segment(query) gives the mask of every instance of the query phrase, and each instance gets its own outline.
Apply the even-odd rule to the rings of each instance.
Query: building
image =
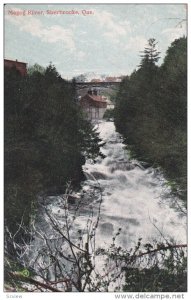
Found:
[[[16,61],[18,60],[13,61],[13,60],[4,59],[4,65],[5,69],[9,69],[10,70],[14,68],[19,71],[22,76],[26,76],[27,74],[27,63]]]
[[[91,120],[97,120],[102,119],[105,112],[107,108],[107,102],[104,98],[103,96],[99,95],[97,90],[96,89],[92,90],[90,89],[86,95],[80,98],[80,105],[87,116],[88,119]]]

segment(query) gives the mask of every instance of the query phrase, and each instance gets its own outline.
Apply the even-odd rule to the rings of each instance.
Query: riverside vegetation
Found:
[[[70,83],[62,79],[56,70],[54,66],[50,64],[46,69],[36,65],[30,68],[28,76],[22,77],[17,70],[5,71],[5,183],[5,224],[13,234],[18,230],[21,219],[24,225],[28,225],[30,221],[30,215],[35,212],[37,194],[44,191],[50,194],[56,194],[63,193],[66,182],[71,181],[75,188],[83,178],[82,167],[87,157],[93,158],[99,155],[99,139],[91,124],[83,118],[82,112],[76,102],[75,82]]]
[[[186,207],[187,191],[187,39],[183,37],[174,41],[168,49],[162,65],[159,68],[156,63],[158,62],[160,53],[156,50],[156,43],[155,39],[150,39],[147,46],[143,52],[141,62],[139,68],[122,81],[116,102],[115,111],[115,124],[117,129],[124,137],[132,155],[156,167],[160,167],[168,180],[169,185],[173,194],[180,197],[183,200]]]
[[[77,186],[83,178],[82,167],[87,157],[93,159],[100,154],[99,146],[101,142],[98,135],[84,118],[76,101],[75,82],[70,83],[62,79],[53,65],[49,65],[46,69],[36,66],[30,69],[28,77],[22,78],[16,70],[9,72],[5,71],[5,229],[5,287],[7,291],[49,291],[53,292],[76,291],[108,291],[111,285],[115,286],[114,291],[139,292],[183,292],[187,290],[186,253],[186,245],[178,245],[162,236],[160,241],[144,244],[141,237],[133,249],[123,249],[116,244],[121,227],[112,239],[112,244],[106,249],[97,249],[93,248],[99,216],[95,228],[89,225],[91,217],[87,220],[88,233],[85,237],[80,230],[75,228],[67,205],[70,192]],[[163,64],[159,68],[156,64],[159,58],[154,38],[149,40],[149,46],[144,50],[140,66],[130,77],[123,80],[117,97],[114,113],[115,122],[117,129],[124,137],[133,154],[140,159],[156,166],[161,166],[168,179],[173,193],[180,196],[186,202],[186,37],[174,41],[168,50]],[[50,224],[55,231],[55,237],[49,237],[41,230],[30,226],[31,215],[37,207],[36,196],[43,191],[47,194],[61,194],[66,189],[65,195],[61,200],[65,214],[65,224],[56,219],[47,208],[43,206]],[[35,263],[41,260],[40,269],[29,267],[25,254],[31,251],[30,246],[34,233],[40,235],[43,241],[43,248],[38,251]],[[104,269],[97,273],[96,259],[105,259]],[[71,234],[77,229],[76,240],[71,240]],[[49,268],[51,268],[54,280],[49,278]],[[67,254],[62,248],[63,244],[69,249]],[[75,218],[77,218],[79,207],[76,207]],[[100,209],[102,201],[101,188],[100,190]],[[71,268],[68,273],[67,267],[71,263]],[[67,189],[69,180],[71,190]],[[122,279],[125,273],[125,283]]]

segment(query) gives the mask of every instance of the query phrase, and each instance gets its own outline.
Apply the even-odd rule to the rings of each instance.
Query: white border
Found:
[[[4,199],[3,190],[3,138],[4,140],[3,133],[3,98],[3,45],[4,41],[2,39],[0,50],[2,62],[1,83],[1,101],[0,118],[1,122],[0,131],[1,146],[0,157],[0,163],[2,167],[2,171],[0,179],[1,202],[2,204],[0,211],[1,232],[0,239],[0,265],[0,299],[25,299],[29,300],[33,298],[38,300],[39,298],[48,300],[53,298],[60,299],[73,299],[75,298],[88,299],[91,297],[92,300],[94,299],[101,298],[105,300],[108,299],[116,299],[115,296],[116,294],[125,296],[126,294],[126,299],[129,299],[127,295],[131,295],[134,297],[131,299],[151,299],[150,297],[154,295],[157,297],[152,299],[159,299],[159,295],[162,295],[161,299],[168,299],[164,297],[167,295],[172,299],[173,293],[97,293],[53,293],[3,293],[3,235],[4,234],[3,227],[3,197]],[[115,1],[106,1],[97,0],[91,1],[85,0],[65,1],[57,0],[54,2],[49,0],[45,0],[37,1],[39,0],[27,1],[12,1],[8,0],[3,3],[10,4],[12,3],[17,4],[84,4],[127,4],[135,3],[146,4],[188,4],[188,99],[188,166],[188,245],[190,245],[190,227],[191,221],[189,216],[190,208],[189,202],[191,197],[190,196],[190,192],[189,185],[191,165],[189,154],[190,152],[190,132],[189,128],[191,128],[190,113],[190,90],[189,86],[190,72],[190,58],[189,54],[191,50],[190,43],[190,38],[189,34],[190,30],[190,5],[188,1],[179,0],[169,1],[163,1],[165,0],[157,1],[135,1],[119,0],[119,2]],[[173,299],[190,299],[191,295],[191,286],[189,283],[191,283],[190,276],[191,266],[190,259],[188,259],[188,292],[186,293],[177,293],[178,297]],[[0,16],[1,24],[3,25],[3,15],[4,5],[0,3],[1,7]],[[3,37],[3,26],[2,26],[0,27],[1,33],[1,37]],[[190,247],[188,247],[188,258],[190,257]],[[19,298],[20,295],[23,298]]]

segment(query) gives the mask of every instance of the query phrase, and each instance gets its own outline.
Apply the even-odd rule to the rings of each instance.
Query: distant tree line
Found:
[[[90,123],[84,119],[79,106],[76,102],[76,95],[75,82],[69,82],[62,79],[54,66],[51,64],[45,69],[37,65],[31,67],[26,77],[22,77],[16,69],[9,70],[5,70],[4,107],[5,142],[4,147],[5,153],[4,158],[5,174],[4,178],[5,186],[5,224],[12,233],[16,232],[21,222],[25,225],[29,224],[30,220],[30,215],[34,212],[36,205],[36,200],[38,192],[57,193],[62,193],[65,189],[66,182],[70,181],[74,187],[78,186],[83,177],[82,166],[85,162],[86,157],[94,159],[99,153],[99,140],[98,135],[93,129]]]
[[[129,148],[134,156],[152,165],[161,167],[174,194],[180,196],[186,204],[187,176],[187,40],[185,36],[174,41],[168,49],[164,61],[159,68],[156,63],[159,59],[159,53],[157,50],[155,39],[149,39],[148,45],[142,53],[140,65],[137,70],[133,72],[129,78],[125,78],[121,83],[119,92],[116,98],[115,117],[115,124],[118,130],[124,137]]]

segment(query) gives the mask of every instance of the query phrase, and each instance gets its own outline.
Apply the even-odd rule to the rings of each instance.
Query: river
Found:
[[[186,243],[187,235],[186,214],[182,212],[184,209],[180,200],[171,197],[165,180],[161,173],[151,167],[146,168],[138,161],[130,158],[128,151],[120,134],[116,132],[115,127],[113,122],[100,122],[97,126],[101,138],[105,143],[101,149],[106,158],[98,157],[95,163],[87,160],[83,168],[84,173],[87,179],[82,183],[82,187],[80,192],[74,195],[74,203],[69,205],[69,219],[73,218],[73,230],[71,236],[74,241],[77,236],[78,232],[82,231],[84,235],[91,231],[95,232],[95,248],[102,247],[106,248],[112,243],[112,239],[120,227],[120,233],[117,237],[116,243],[126,249],[133,247],[137,244],[138,239],[141,237],[144,243],[153,242],[153,240],[162,241],[166,239],[170,241],[174,240],[177,244]],[[54,238],[55,231],[51,229],[48,218],[42,213],[38,218],[35,227],[41,233],[36,235],[32,243],[30,254],[30,265],[32,265],[40,250],[44,248],[44,243],[39,234],[46,233],[47,236]],[[65,222],[62,197],[49,197],[46,201],[46,206],[60,226]],[[75,207],[77,201],[81,201],[80,209],[76,218],[74,218],[75,212]]]
[[[138,238],[143,238],[150,241],[154,238],[161,237],[161,234],[168,238],[174,239],[178,242],[186,242],[186,217],[181,213],[179,208],[182,207],[180,200],[171,198],[164,178],[158,171],[152,168],[145,169],[138,161],[129,159],[128,153],[121,137],[115,130],[114,122],[104,122],[99,124],[100,137],[106,143],[102,149],[103,153],[106,157],[95,164],[87,162],[84,167],[84,171],[96,178],[101,186],[103,195],[103,202],[101,208],[101,215],[97,235],[97,241],[98,245],[110,242],[112,236],[120,226],[122,229],[119,239],[122,246],[126,247],[136,242]],[[88,180],[85,184],[91,187],[92,181]]]

